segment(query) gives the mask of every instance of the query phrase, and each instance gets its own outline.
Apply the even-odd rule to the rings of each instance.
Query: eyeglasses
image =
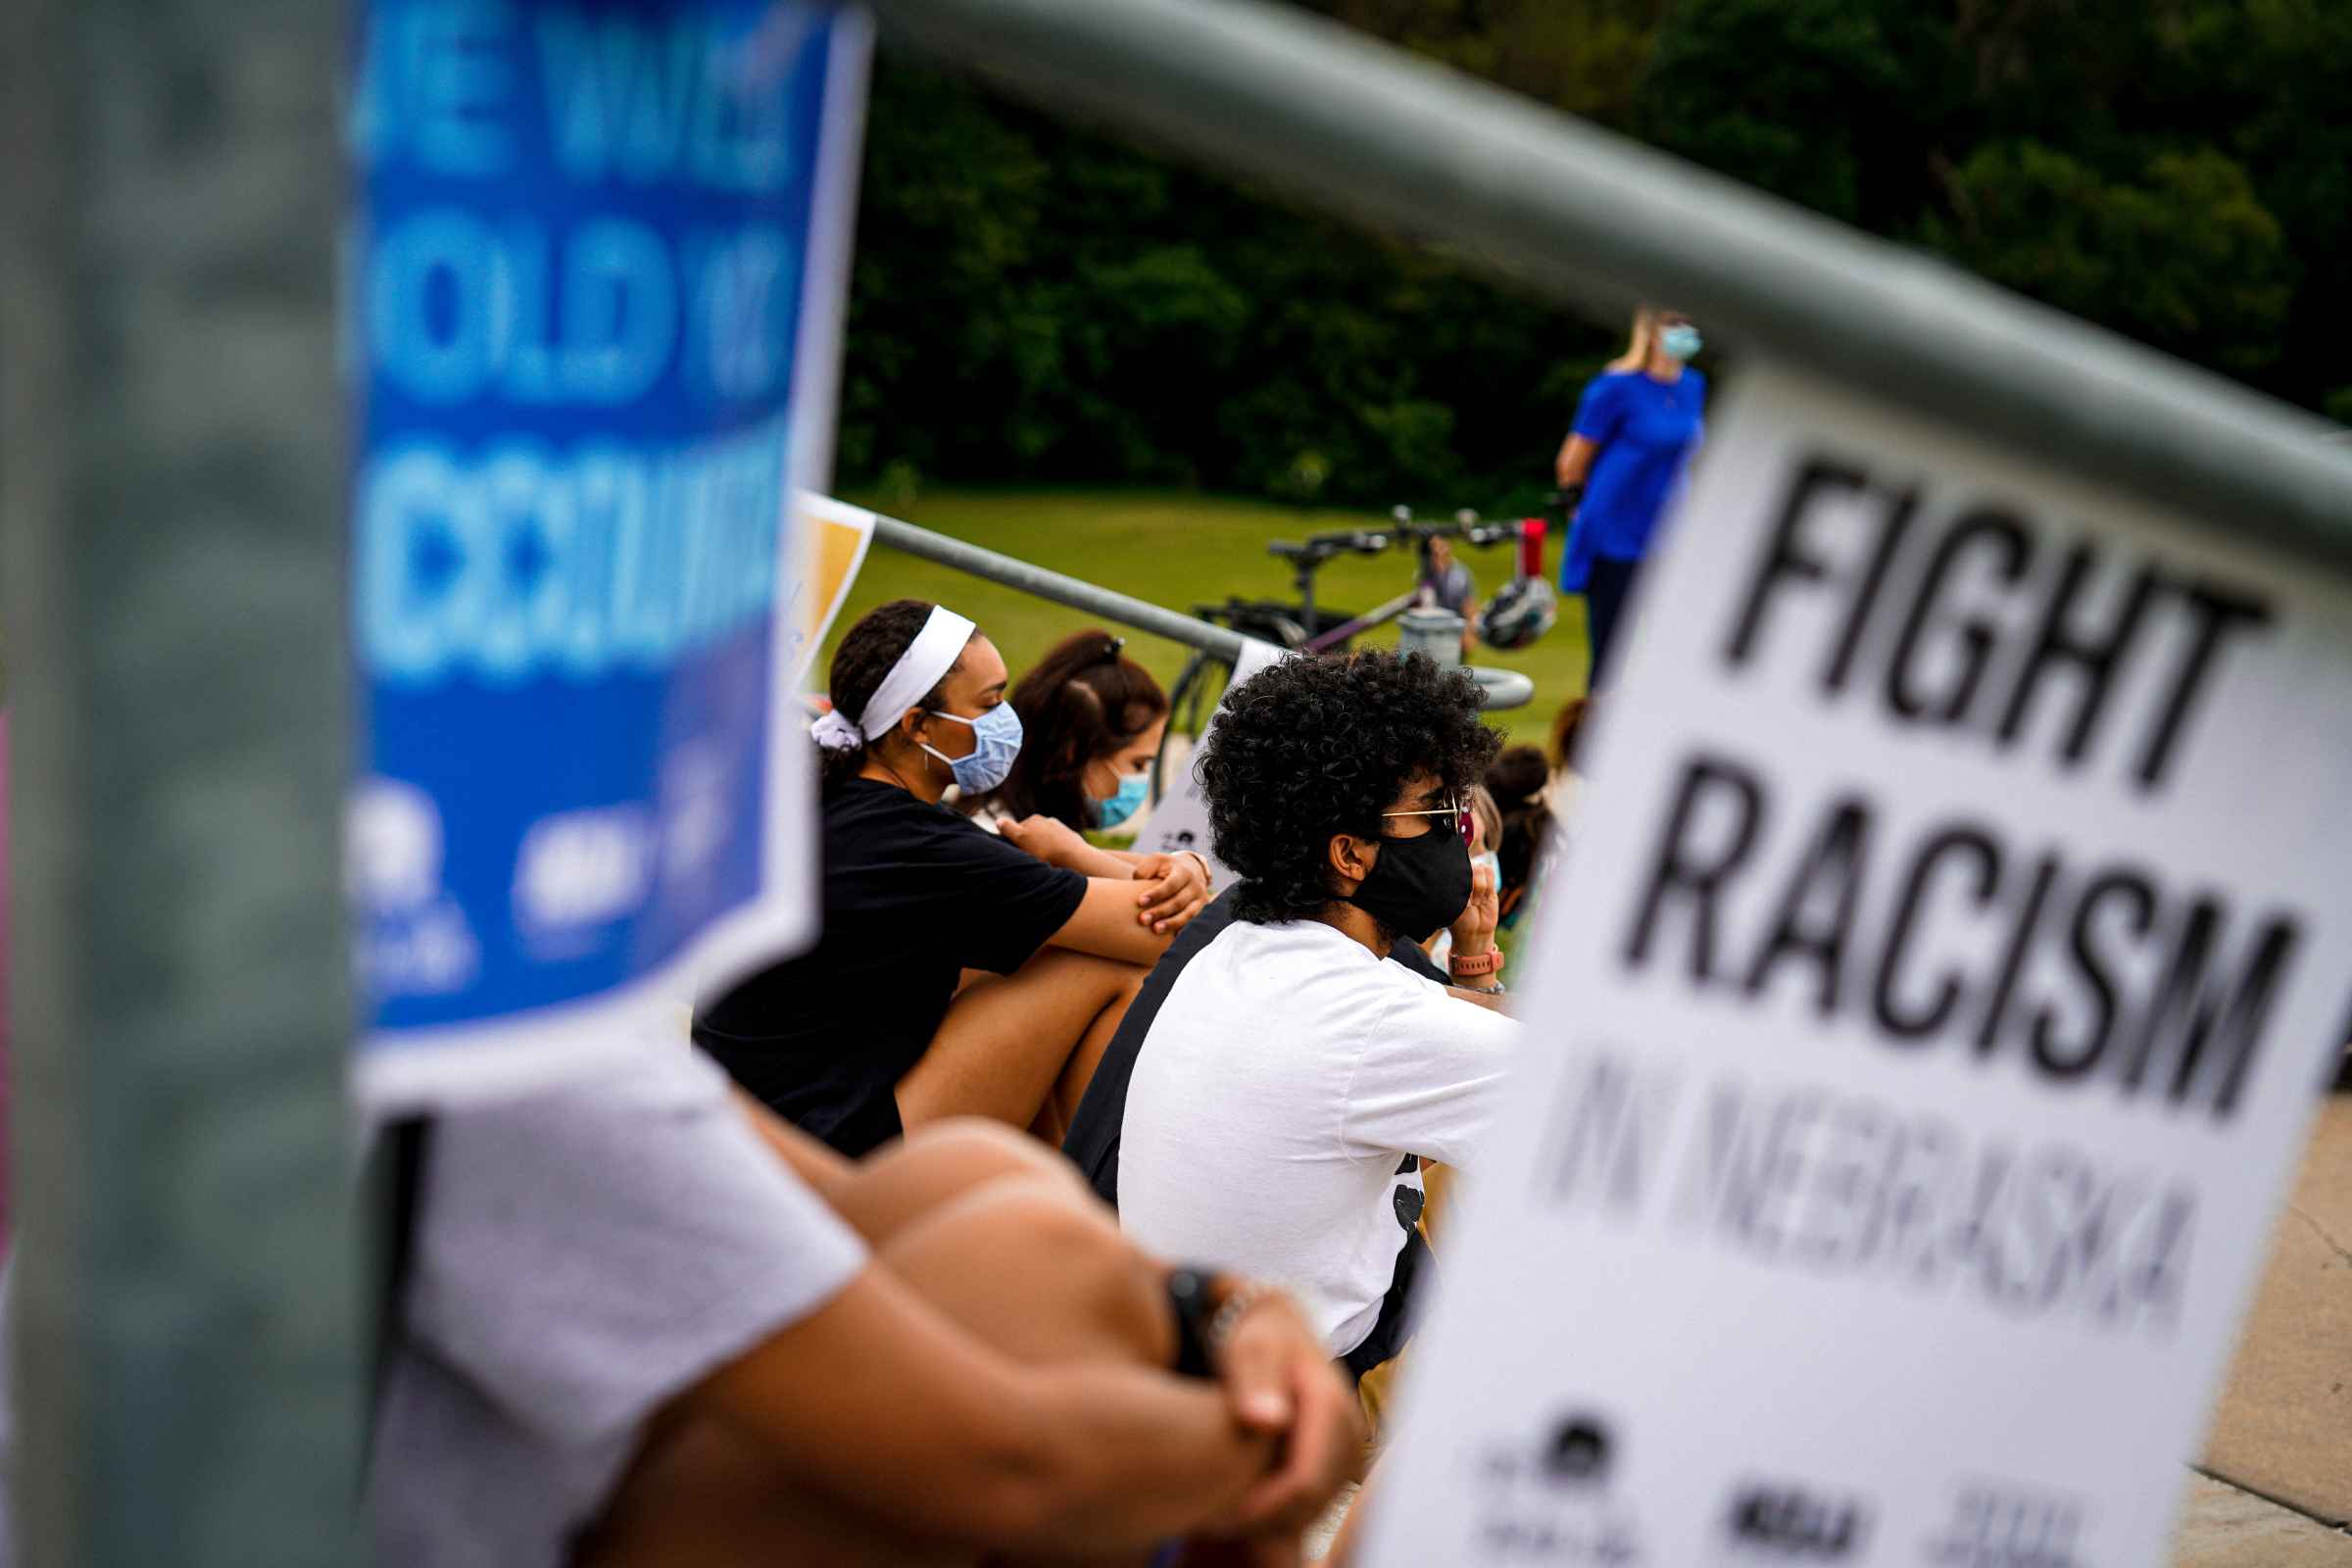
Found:
[[[1456,831],[1466,844],[1473,839],[1475,830],[1475,817],[1469,803],[1465,798],[1457,797],[1452,803],[1444,808],[1419,810],[1390,811],[1382,813],[1383,817],[1448,816],[1453,817]]]

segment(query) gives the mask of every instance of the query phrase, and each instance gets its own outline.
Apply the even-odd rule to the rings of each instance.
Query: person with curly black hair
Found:
[[[1232,919],[1177,975],[1137,1052],[1123,1111],[1117,1176],[1121,1219],[1147,1248],[1214,1258],[1296,1283],[1330,1349],[1359,1376],[1396,1355],[1409,1331],[1404,1305],[1424,1249],[1414,1228],[1419,1191],[1396,1191],[1408,1156],[1475,1166],[1498,1106],[1498,1089],[1519,1043],[1518,1025],[1501,1015],[1493,941],[1496,915],[1492,874],[1470,863],[1468,794],[1499,748],[1470,676],[1416,656],[1364,651],[1343,659],[1292,658],[1229,690],[1199,760],[1216,855],[1237,875]],[[1417,943],[1449,928],[1451,988],[1388,957],[1398,942]]]

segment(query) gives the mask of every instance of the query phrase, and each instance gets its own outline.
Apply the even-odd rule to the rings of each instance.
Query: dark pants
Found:
[[[1624,620],[1623,613],[1642,565],[1641,559],[1621,560],[1599,557],[1592,562],[1586,589],[1589,630],[1592,659],[1588,691],[1597,691],[1603,686],[1611,655]]]

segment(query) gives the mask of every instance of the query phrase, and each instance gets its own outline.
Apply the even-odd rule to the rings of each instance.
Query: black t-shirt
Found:
[[[703,1011],[695,1021],[694,1038],[750,1093],[792,1122],[848,1154],[861,1154],[902,1132],[894,1086],[927,1050],[966,967],[1010,974],[1028,960],[1075,912],[1084,897],[1086,877],[1043,862],[943,807],[927,804],[896,785],[855,778],[827,792],[821,809],[823,933],[814,949],[752,975]]]

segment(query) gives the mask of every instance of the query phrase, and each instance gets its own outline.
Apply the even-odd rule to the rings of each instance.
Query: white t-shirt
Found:
[[[450,1568],[560,1568],[604,1509],[656,1410],[703,1376],[830,1299],[866,1264],[866,1248],[755,1134],[713,1064],[682,1045],[662,1045],[591,1079],[522,1100],[437,1117],[424,1168],[414,1263],[382,1394],[368,1496],[377,1562]]]
[[[1520,1026],[1374,953],[1329,925],[1310,921],[1230,925],[1184,968],[1151,1026],[1135,1066],[1122,1126],[1118,1188],[1121,1221],[1145,1247],[1170,1259],[1201,1262],[1279,1282],[1299,1293],[1335,1356],[1350,1350],[1372,1330],[1405,1238],[1391,1192],[1404,1153],[1474,1168],[1499,1107],[1499,1087],[1520,1044]]]

